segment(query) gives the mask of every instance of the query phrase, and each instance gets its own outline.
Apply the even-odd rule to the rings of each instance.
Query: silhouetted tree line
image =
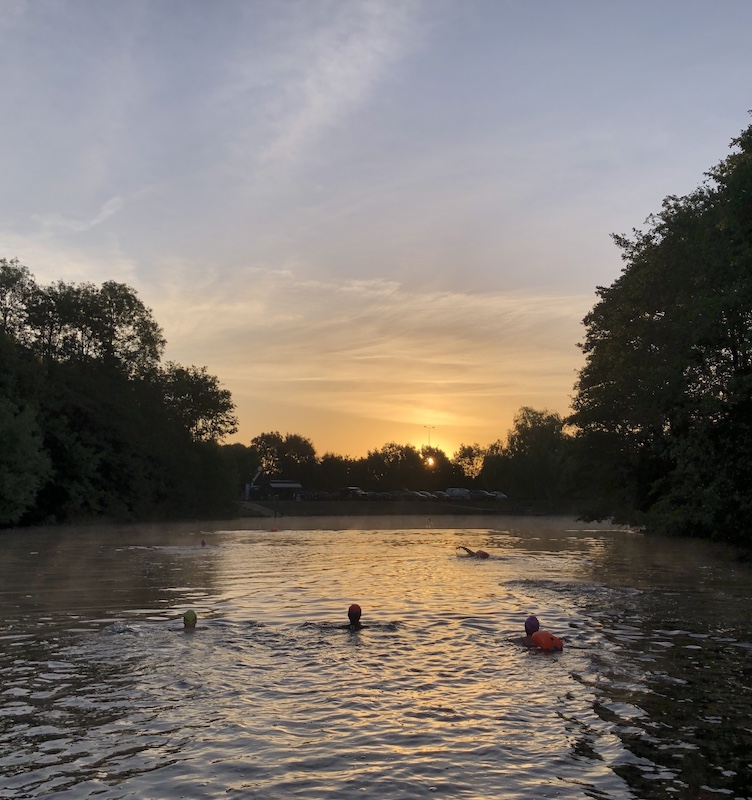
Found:
[[[8,526],[98,518],[121,520],[214,515],[229,510],[235,502],[232,467],[222,455],[219,439],[237,428],[230,394],[207,369],[160,362],[166,341],[151,312],[128,286],[110,281],[98,286],[89,283],[38,285],[29,271],[16,260],[0,260],[0,525]]]
[[[358,459],[327,452],[319,458],[311,440],[298,434],[264,433],[254,438],[248,447],[242,444],[225,445],[224,449],[234,464],[239,493],[245,483],[252,481],[259,467],[263,470],[258,482],[276,479],[295,479],[310,491],[336,492],[346,486],[357,486],[369,492],[387,492],[404,489],[434,491],[452,487],[483,488],[489,491],[502,491],[508,495],[510,508],[554,512],[573,511],[575,507],[570,476],[572,472],[571,456],[572,436],[565,432],[563,419],[557,414],[523,407],[517,415],[505,442],[500,440],[487,447],[463,444],[450,459],[440,448],[425,446],[421,448],[390,442]]]
[[[585,319],[586,337],[581,346],[588,359],[578,378],[570,423],[576,428],[577,484],[588,489],[582,500],[583,510],[591,519],[612,516],[666,534],[695,535],[750,544],[752,520],[752,125],[733,141],[731,155],[708,172],[703,185],[685,197],[667,196],[660,212],[647,219],[648,230],[614,238],[626,264],[620,277],[609,287],[598,287],[599,301]]]

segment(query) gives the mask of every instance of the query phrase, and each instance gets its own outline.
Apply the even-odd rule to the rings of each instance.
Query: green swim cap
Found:
[[[194,610],[187,610],[183,616],[184,625],[188,627],[195,627],[197,620],[197,616]]]

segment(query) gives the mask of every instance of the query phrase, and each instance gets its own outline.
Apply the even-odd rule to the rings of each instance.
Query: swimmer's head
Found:
[[[539,622],[536,616],[532,615],[525,620],[524,626],[526,633],[529,636],[538,631],[540,627]]]
[[[196,626],[197,618],[196,612],[192,610],[187,610],[183,616],[184,625],[191,628]]]
[[[361,614],[361,607],[357,604],[351,604],[348,610],[348,616],[351,623],[355,624],[360,620]]]

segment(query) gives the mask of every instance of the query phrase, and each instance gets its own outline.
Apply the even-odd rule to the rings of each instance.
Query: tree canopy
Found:
[[[46,286],[38,286],[27,267],[15,260],[0,259],[0,330],[46,361],[97,360],[116,366],[130,376],[142,376],[157,368],[164,350],[165,339],[151,312],[137,296],[134,290],[124,284],[108,281],[98,287],[91,283],[73,284],[58,281]]]
[[[234,498],[233,475],[221,457],[218,441],[237,427],[231,396],[205,368],[160,363],[166,340],[151,313],[130,287],[116,282],[72,284],[58,281],[44,287],[37,284],[27,267],[14,260],[1,259],[0,268],[0,526],[101,517],[126,520],[172,516],[208,515],[229,507]]]
[[[559,414],[545,410],[537,410],[530,407],[522,407],[515,416],[513,427],[507,432],[506,443],[497,440],[486,451],[480,474],[481,481],[489,488],[503,486],[506,493],[515,499],[516,504],[541,510],[559,510],[572,507],[573,499],[570,477],[570,462],[571,440],[564,430],[564,422]]]
[[[660,212],[648,218],[649,229],[614,238],[626,264],[619,278],[609,287],[597,287],[598,302],[584,320],[586,335],[581,347],[587,360],[578,377],[570,422],[576,426],[580,463],[589,465],[591,488],[588,512],[594,517],[613,514],[657,531],[739,540],[749,539],[752,477],[752,125],[732,142],[732,154],[708,172],[702,185],[685,197],[669,196]]]

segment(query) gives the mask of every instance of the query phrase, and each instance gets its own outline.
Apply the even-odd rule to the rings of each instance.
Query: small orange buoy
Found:
[[[531,638],[537,647],[546,652],[563,651],[563,644],[562,640],[548,632],[540,630],[532,634]]]

